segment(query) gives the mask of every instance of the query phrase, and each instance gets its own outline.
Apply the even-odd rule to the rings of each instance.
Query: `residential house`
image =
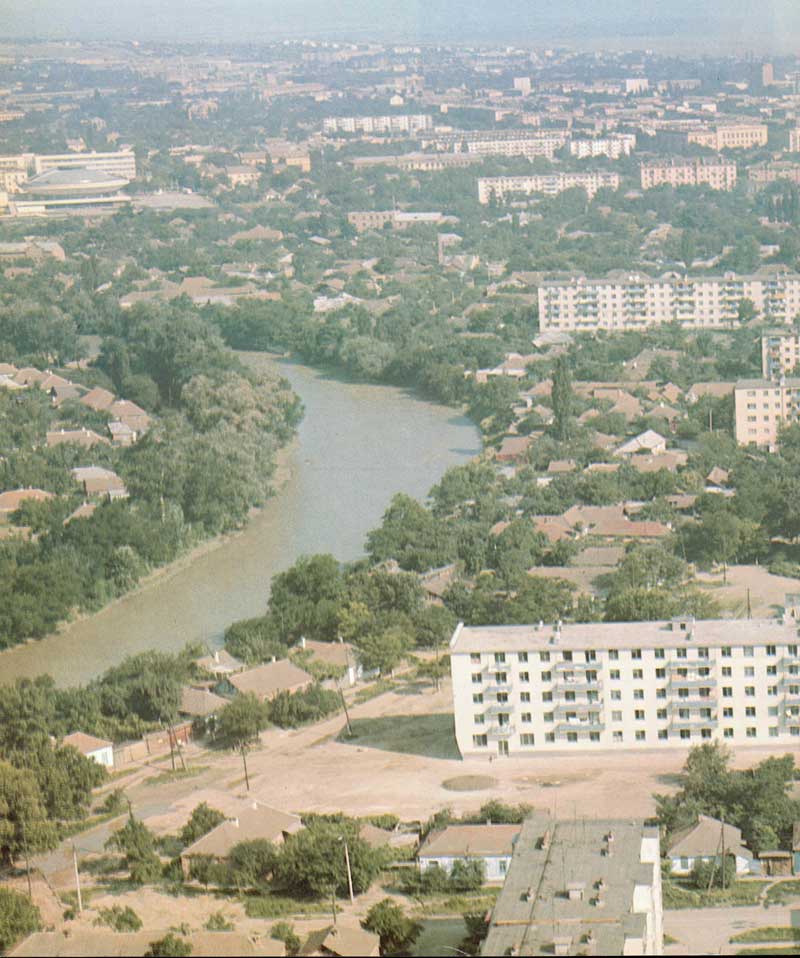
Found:
[[[238,692],[243,694],[251,692],[262,700],[270,700],[283,691],[292,693],[303,690],[313,683],[313,677],[287,659],[264,664],[229,676],[225,681]]]
[[[309,654],[309,661],[343,672],[343,680],[348,686],[352,686],[363,677],[363,670],[354,647],[349,643],[344,642],[341,638],[335,642],[326,642],[306,639],[302,636],[295,647],[299,652]]]
[[[444,595],[452,584],[456,576],[456,565],[452,563],[445,566],[430,570],[419,575],[419,581],[424,593],[424,602],[429,605],[444,605]]]
[[[72,958],[77,955],[83,958],[106,958],[111,955],[117,958],[133,958],[146,954],[153,941],[163,938],[169,932],[167,928],[133,932],[118,932],[109,928],[102,929],[76,927],[61,931],[37,932],[27,938],[7,954],[21,958]],[[192,949],[191,954],[208,958],[248,958],[252,956],[267,956],[278,958],[286,954],[284,943],[263,936],[255,940],[240,932],[223,932],[195,931],[190,934],[187,940]]]
[[[515,462],[525,460],[527,452],[533,441],[533,436],[508,436],[504,438],[498,451],[496,452],[495,459],[500,462]]]
[[[632,455],[629,460],[629,464],[638,471],[644,473],[656,472],[664,469],[673,473],[688,462],[688,454],[680,450],[672,450],[655,455],[643,454]]]
[[[380,937],[362,927],[358,922],[348,918],[339,918],[336,924],[310,933],[300,952],[304,956],[339,956],[339,958],[369,958],[380,955]]]
[[[688,389],[686,393],[686,400],[689,404],[693,404],[703,397],[708,396],[717,399],[724,398],[733,394],[735,386],[734,382],[725,382],[718,381],[714,382],[700,382],[695,384]]]
[[[417,853],[420,872],[439,867],[449,873],[456,862],[481,861],[485,868],[485,880],[490,883],[503,883],[513,855],[515,843],[521,830],[521,824],[479,824],[475,825],[451,825],[430,834],[422,844]]]
[[[736,856],[736,875],[755,874],[759,873],[759,867],[754,855],[743,843],[740,829],[709,816],[699,814],[697,822],[674,833],[666,852],[666,856],[670,863],[672,873],[676,875],[689,875],[697,862],[721,862],[723,854]]]
[[[50,448],[64,444],[73,444],[78,445],[84,448],[90,448],[99,444],[109,445],[109,441],[92,430],[83,428],[72,430],[66,430],[62,429],[55,431],[48,431],[46,434],[46,445]]]
[[[100,387],[95,387],[80,399],[81,403],[97,411],[104,411],[108,409],[115,400],[114,394],[107,390]]]
[[[54,498],[53,494],[39,489],[28,488],[8,491],[0,493],[0,515],[9,514],[15,512],[26,501],[45,501]]]
[[[758,858],[760,868],[758,872],[766,877],[792,876],[793,872],[793,857],[792,852],[781,850],[766,850],[759,853]]]
[[[217,649],[211,653],[195,660],[195,664],[204,671],[217,676],[226,676],[245,669],[245,664],[233,656],[225,649]]]
[[[621,445],[616,449],[616,454],[622,456],[631,456],[637,453],[658,454],[662,453],[666,451],[666,439],[658,433],[653,430],[646,430],[646,431],[627,441]]]
[[[73,477],[83,488],[84,494],[88,497],[103,497],[113,500],[129,497],[128,491],[123,481],[114,471],[96,466],[72,468]]]
[[[206,687],[188,686],[182,688],[178,713],[191,718],[200,718],[207,719],[214,716],[228,704],[228,700],[216,694]]]
[[[239,811],[235,818],[227,819],[183,850],[180,857],[184,875],[188,876],[192,857],[208,856],[218,861],[224,861],[236,845],[244,841],[266,840],[278,845],[282,844],[287,837],[300,831],[303,826],[299,816],[281,811],[254,801],[250,806]]]
[[[65,736],[61,745],[72,747],[88,758],[107,768],[114,768],[113,743],[85,733],[78,731]]]

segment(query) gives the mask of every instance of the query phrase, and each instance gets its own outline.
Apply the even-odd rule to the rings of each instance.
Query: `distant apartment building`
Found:
[[[416,225],[435,225],[442,222],[444,215],[440,212],[408,212],[393,210],[387,211],[356,211],[348,213],[348,222],[359,232],[384,228],[388,223],[395,229],[403,229]]]
[[[433,123],[431,115],[421,114],[391,114],[393,115],[330,117],[323,120],[323,134],[347,133],[380,134],[394,134],[401,133],[412,134],[432,129]]]
[[[34,170],[37,175],[54,170],[86,169],[118,176],[129,180],[136,179],[136,159],[133,151],[126,150],[116,152],[100,153],[92,152],[49,155],[35,155],[34,160]]]
[[[704,158],[686,159],[663,159],[642,163],[640,169],[641,185],[643,189],[649,189],[664,185],[675,187],[686,185],[708,185],[713,189],[729,191],[735,187],[737,178],[736,162],[718,158]]]
[[[27,179],[30,164],[33,159],[31,155],[18,155],[16,156],[0,156],[0,192],[11,194],[16,193]]]
[[[368,168],[378,166],[391,166],[406,171],[433,172],[454,168],[465,168],[481,161],[481,157],[462,153],[410,153],[399,155],[387,155],[354,157],[349,161],[355,168]]]
[[[570,155],[580,159],[604,156],[615,160],[623,156],[628,156],[636,147],[636,134],[620,134],[613,136],[598,138],[572,139],[570,143]]]
[[[757,379],[737,381],[734,391],[735,411],[735,438],[740,445],[753,444],[773,449],[777,446],[779,432],[782,426],[797,421],[800,414],[800,378],[782,376],[776,379]]]
[[[748,168],[748,181],[758,188],[780,180],[787,180],[796,184],[800,184],[800,164],[783,161],[775,161],[755,165]]]
[[[564,147],[570,136],[565,132],[549,131],[530,134],[522,137],[518,136],[509,137],[497,136],[490,139],[465,139],[467,153],[483,156],[523,157],[527,159],[542,157],[552,159],[557,151]]]
[[[567,280],[544,281],[538,288],[540,330],[613,330],[636,329],[673,322],[699,327],[721,327],[737,321],[741,300],[750,299],[759,313],[778,322],[790,322],[800,311],[800,274],[776,273],[759,276],[739,276],[733,272],[720,277],[684,277],[671,273],[656,279],[641,274],[625,274],[602,279],[591,279],[583,276]]]
[[[800,152],[800,128],[795,128],[789,131],[789,151],[793,153]]]
[[[762,375],[767,379],[773,379],[792,374],[800,362],[800,333],[796,327],[769,330],[761,337],[762,355]]]
[[[663,910],[659,827],[646,825],[642,820],[557,819],[538,811],[523,822],[502,889],[493,908],[487,936],[481,947],[481,955],[663,955]]]
[[[577,187],[585,190],[591,200],[600,189],[605,188],[615,190],[619,189],[619,174],[607,172],[558,172],[547,174],[540,174],[525,176],[506,176],[478,178],[478,197],[481,204],[488,204],[493,197],[498,200],[503,200],[507,194],[519,193],[528,195],[539,193],[550,196],[554,196],[568,189]]]
[[[747,149],[759,146],[766,146],[768,139],[768,129],[766,124],[760,123],[733,123],[729,124],[718,124],[710,128],[688,131],[687,136],[688,142],[710,148],[716,151],[724,149]]]
[[[688,748],[696,744],[718,740],[734,745],[800,745],[800,667],[797,623],[789,611],[783,620],[698,620],[688,617],[665,621],[625,623],[545,624],[467,627],[459,623],[449,644],[457,745],[463,757],[534,756],[553,751],[572,751]]]
[[[644,77],[633,77],[624,79],[624,91],[626,95],[641,95],[649,91],[649,80]]]

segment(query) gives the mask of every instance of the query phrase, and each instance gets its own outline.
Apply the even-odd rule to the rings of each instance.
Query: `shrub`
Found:
[[[225,816],[219,811],[210,807],[206,802],[202,802],[194,808],[187,823],[181,830],[179,834],[180,839],[184,846],[189,846],[220,824],[225,820]]]
[[[142,926],[142,921],[134,910],[128,906],[115,905],[108,908],[100,909],[98,916],[94,921],[94,925],[106,925],[118,932],[134,932],[140,930]]]
[[[304,724],[316,722],[338,711],[340,707],[340,698],[336,692],[322,688],[319,684],[315,684],[306,689],[293,693],[285,691],[278,694],[269,704],[269,720],[275,725],[282,728],[296,728]]]
[[[276,923],[272,928],[270,935],[273,940],[283,941],[285,947],[287,956],[295,956],[299,954],[302,943],[301,940],[295,933],[292,925],[284,921]]]
[[[0,887],[0,951],[4,952],[12,947],[18,940],[31,934],[39,929],[41,917],[38,908],[30,902],[28,898],[10,889]]]
[[[233,931],[234,925],[220,910],[211,914],[206,922],[205,927],[208,931]]]

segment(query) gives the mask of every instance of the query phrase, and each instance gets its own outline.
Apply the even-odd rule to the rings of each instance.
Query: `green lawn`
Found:
[[[460,759],[455,738],[453,714],[436,713],[419,715],[393,715],[352,720],[353,737],[348,737],[346,727],[338,737],[340,742],[361,747],[368,747],[395,752],[444,759]]]
[[[665,880],[662,890],[664,907],[670,909],[740,906],[757,904],[760,894],[768,883],[763,881],[755,881],[737,882],[731,887],[724,889],[715,888],[710,891],[702,891],[680,884],[673,880]]]
[[[729,940],[734,943],[766,942],[770,941],[785,942],[800,941],[800,928],[795,928],[788,926],[766,926],[753,929],[733,935]]]
[[[800,879],[790,879],[774,884],[768,891],[766,897],[767,902],[771,904],[782,904],[800,898]]]

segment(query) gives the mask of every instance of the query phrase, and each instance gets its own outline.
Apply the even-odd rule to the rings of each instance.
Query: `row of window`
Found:
[[[697,721],[713,720],[713,709],[708,707],[700,707],[695,710]],[[693,708],[678,708],[677,713],[678,720],[688,720],[692,719]],[[601,720],[601,713],[596,711],[588,711],[587,716],[587,724],[598,724]],[[647,721],[646,709],[633,709],[633,721]],[[758,712],[756,706],[747,706],[744,710],[744,718],[758,718]],[[656,720],[661,721],[668,721],[668,709],[661,708],[656,710]],[[624,720],[622,710],[611,710],[611,722],[620,722]],[[485,724],[486,718],[486,713],[473,713],[474,724]],[[563,718],[566,722],[578,720],[578,712],[565,711]],[[555,719],[555,712],[542,712],[542,720],[547,723],[553,723]],[[733,707],[724,707],[722,714],[724,719],[731,719],[735,717]],[[510,713],[500,713],[497,715],[498,725],[506,724],[510,719]],[[521,723],[532,723],[532,712],[523,712],[519,715]],[[768,716],[773,717],[778,716],[779,710],[778,706],[770,706],[768,710]]]
[[[609,661],[619,661],[621,650],[611,649],[609,650],[587,650],[583,652],[584,659],[576,657],[576,653],[570,650],[565,650],[558,653],[543,651],[536,653],[522,652],[516,653],[516,662],[527,663],[536,654],[540,662],[562,661],[567,662],[598,662],[598,655],[605,655]],[[688,659],[688,649],[681,647],[675,648],[658,648],[653,650],[655,659],[665,659],[668,653],[679,659]],[[512,660],[512,653],[494,652],[492,661],[496,664],[503,664]],[[711,649],[703,647],[694,649],[697,659],[701,660],[710,658]],[[766,656],[775,657],[778,653],[778,645],[768,644],[764,647]],[[470,653],[470,662],[476,666],[482,663],[483,653]],[[642,660],[642,649],[622,650],[628,651],[632,660]],[[755,657],[756,646],[743,646],[744,657]],[[720,647],[721,657],[733,657],[733,647]],[[788,645],[787,655],[798,655],[798,645]]]
[[[712,740],[712,730],[706,728],[698,730],[684,729],[678,730],[678,738],[683,741],[699,738],[703,740]],[[488,736],[484,734],[476,734],[472,736],[473,746],[479,748],[488,747]],[[520,737],[520,746],[535,746],[535,736],[530,733],[522,733]],[[614,730],[612,734],[612,743],[622,743],[626,741],[624,730]],[[580,741],[578,732],[568,732],[559,741],[565,741],[569,743],[576,743]],[[646,730],[635,730],[633,737],[634,742],[643,742],[648,741]],[[668,729],[658,730],[656,738],[659,742],[669,740],[670,734]],[[601,733],[597,731],[590,731],[588,735],[588,741],[597,743],[601,742]],[[747,727],[745,737],[753,739],[758,738],[758,730],[754,727]],[[544,741],[548,744],[553,744],[557,741],[555,732],[544,733]],[[727,727],[722,730],[724,738],[735,738],[735,732],[733,728]],[[779,737],[779,729],[776,725],[768,729],[769,737]],[[793,726],[788,730],[792,736],[800,737],[800,726]],[[627,741],[631,740],[629,735]]]

